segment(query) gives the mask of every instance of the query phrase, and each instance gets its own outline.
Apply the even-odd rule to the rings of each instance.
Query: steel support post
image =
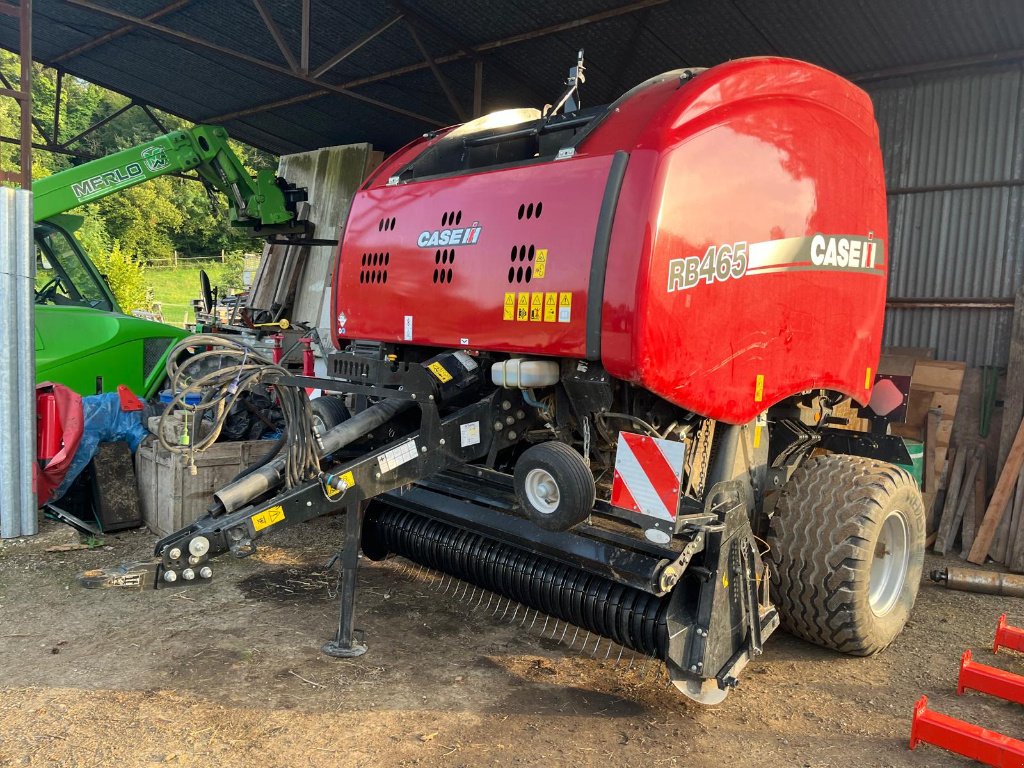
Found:
[[[1006,624],[1006,614],[1002,614],[998,621],[993,646],[993,653],[998,653],[999,647],[1003,647],[1018,651],[1024,652],[1024,629]]]
[[[998,768],[1024,768],[1024,743],[1004,735],[928,709],[926,696],[922,696],[914,707],[909,748],[914,749],[919,743],[924,742]]]
[[[1005,700],[1024,704],[1024,676],[1019,675],[973,661],[969,649],[962,656],[958,680],[957,694],[962,695],[964,691],[968,689],[991,695]]]

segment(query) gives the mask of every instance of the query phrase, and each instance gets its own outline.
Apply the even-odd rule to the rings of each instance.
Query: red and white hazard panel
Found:
[[[614,506],[664,520],[674,521],[678,511],[680,487],[684,464],[685,446],[682,442],[659,439],[633,433],[620,432],[618,442],[611,501]]]

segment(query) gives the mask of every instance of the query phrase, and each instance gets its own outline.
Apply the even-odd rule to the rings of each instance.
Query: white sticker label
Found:
[[[571,321],[571,306],[560,306],[558,312],[558,322],[563,323],[567,323]]]
[[[413,316],[404,316],[404,340],[411,341],[413,337]]]
[[[461,441],[461,447],[465,448],[469,446],[480,444],[480,430],[479,421],[472,422],[460,425]]]
[[[415,441],[411,439],[380,456],[378,460],[379,466],[382,473],[386,473],[404,464],[417,458],[418,453]]]

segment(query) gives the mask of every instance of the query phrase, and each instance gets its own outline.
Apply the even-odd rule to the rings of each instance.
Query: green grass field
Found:
[[[199,270],[205,269],[214,287],[221,286],[228,293],[240,290],[240,281],[237,277],[238,271],[237,265],[215,261],[196,261],[173,268],[162,268],[150,267],[146,269],[145,278],[148,285],[152,288],[154,299],[160,305],[165,323],[180,327],[195,320],[192,310],[192,300],[198,298],[200,294]]]

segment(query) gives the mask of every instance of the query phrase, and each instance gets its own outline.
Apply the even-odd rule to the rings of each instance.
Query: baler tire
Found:
[[[528,518],[541,528],[554,531],[564,531],[580,523],[590,515],[596,500],[596,488],[592,472],[584,462],[580,454],[567,444],[555,441],[550,441],[530,447],[520,456],[514,468],[514,484],[517,497]],[[541,482],[551,482],[555,484],[556,501],[545,509],[539,506],[530,498],[537,494],[529,489],[537,483],[536,477],[541,477]]]
[[[827,455],[809,459],[797,469],[783,490],[770,523],[769,540],[772,587],[782,624],[790,633],[821,646],[856,656],[869,656],[887,647],[903,629],[915,601],[921,579],[925,545],[925,508],[915,482],[908,472],[892,464],[871,459],[841,455]],[[880,544],[887,549],[888,562],[877,557]]]
[[[324,395],[310,400],[315,426],[322,427],[321,434],[328,431],[352,417],[342,397]]]

